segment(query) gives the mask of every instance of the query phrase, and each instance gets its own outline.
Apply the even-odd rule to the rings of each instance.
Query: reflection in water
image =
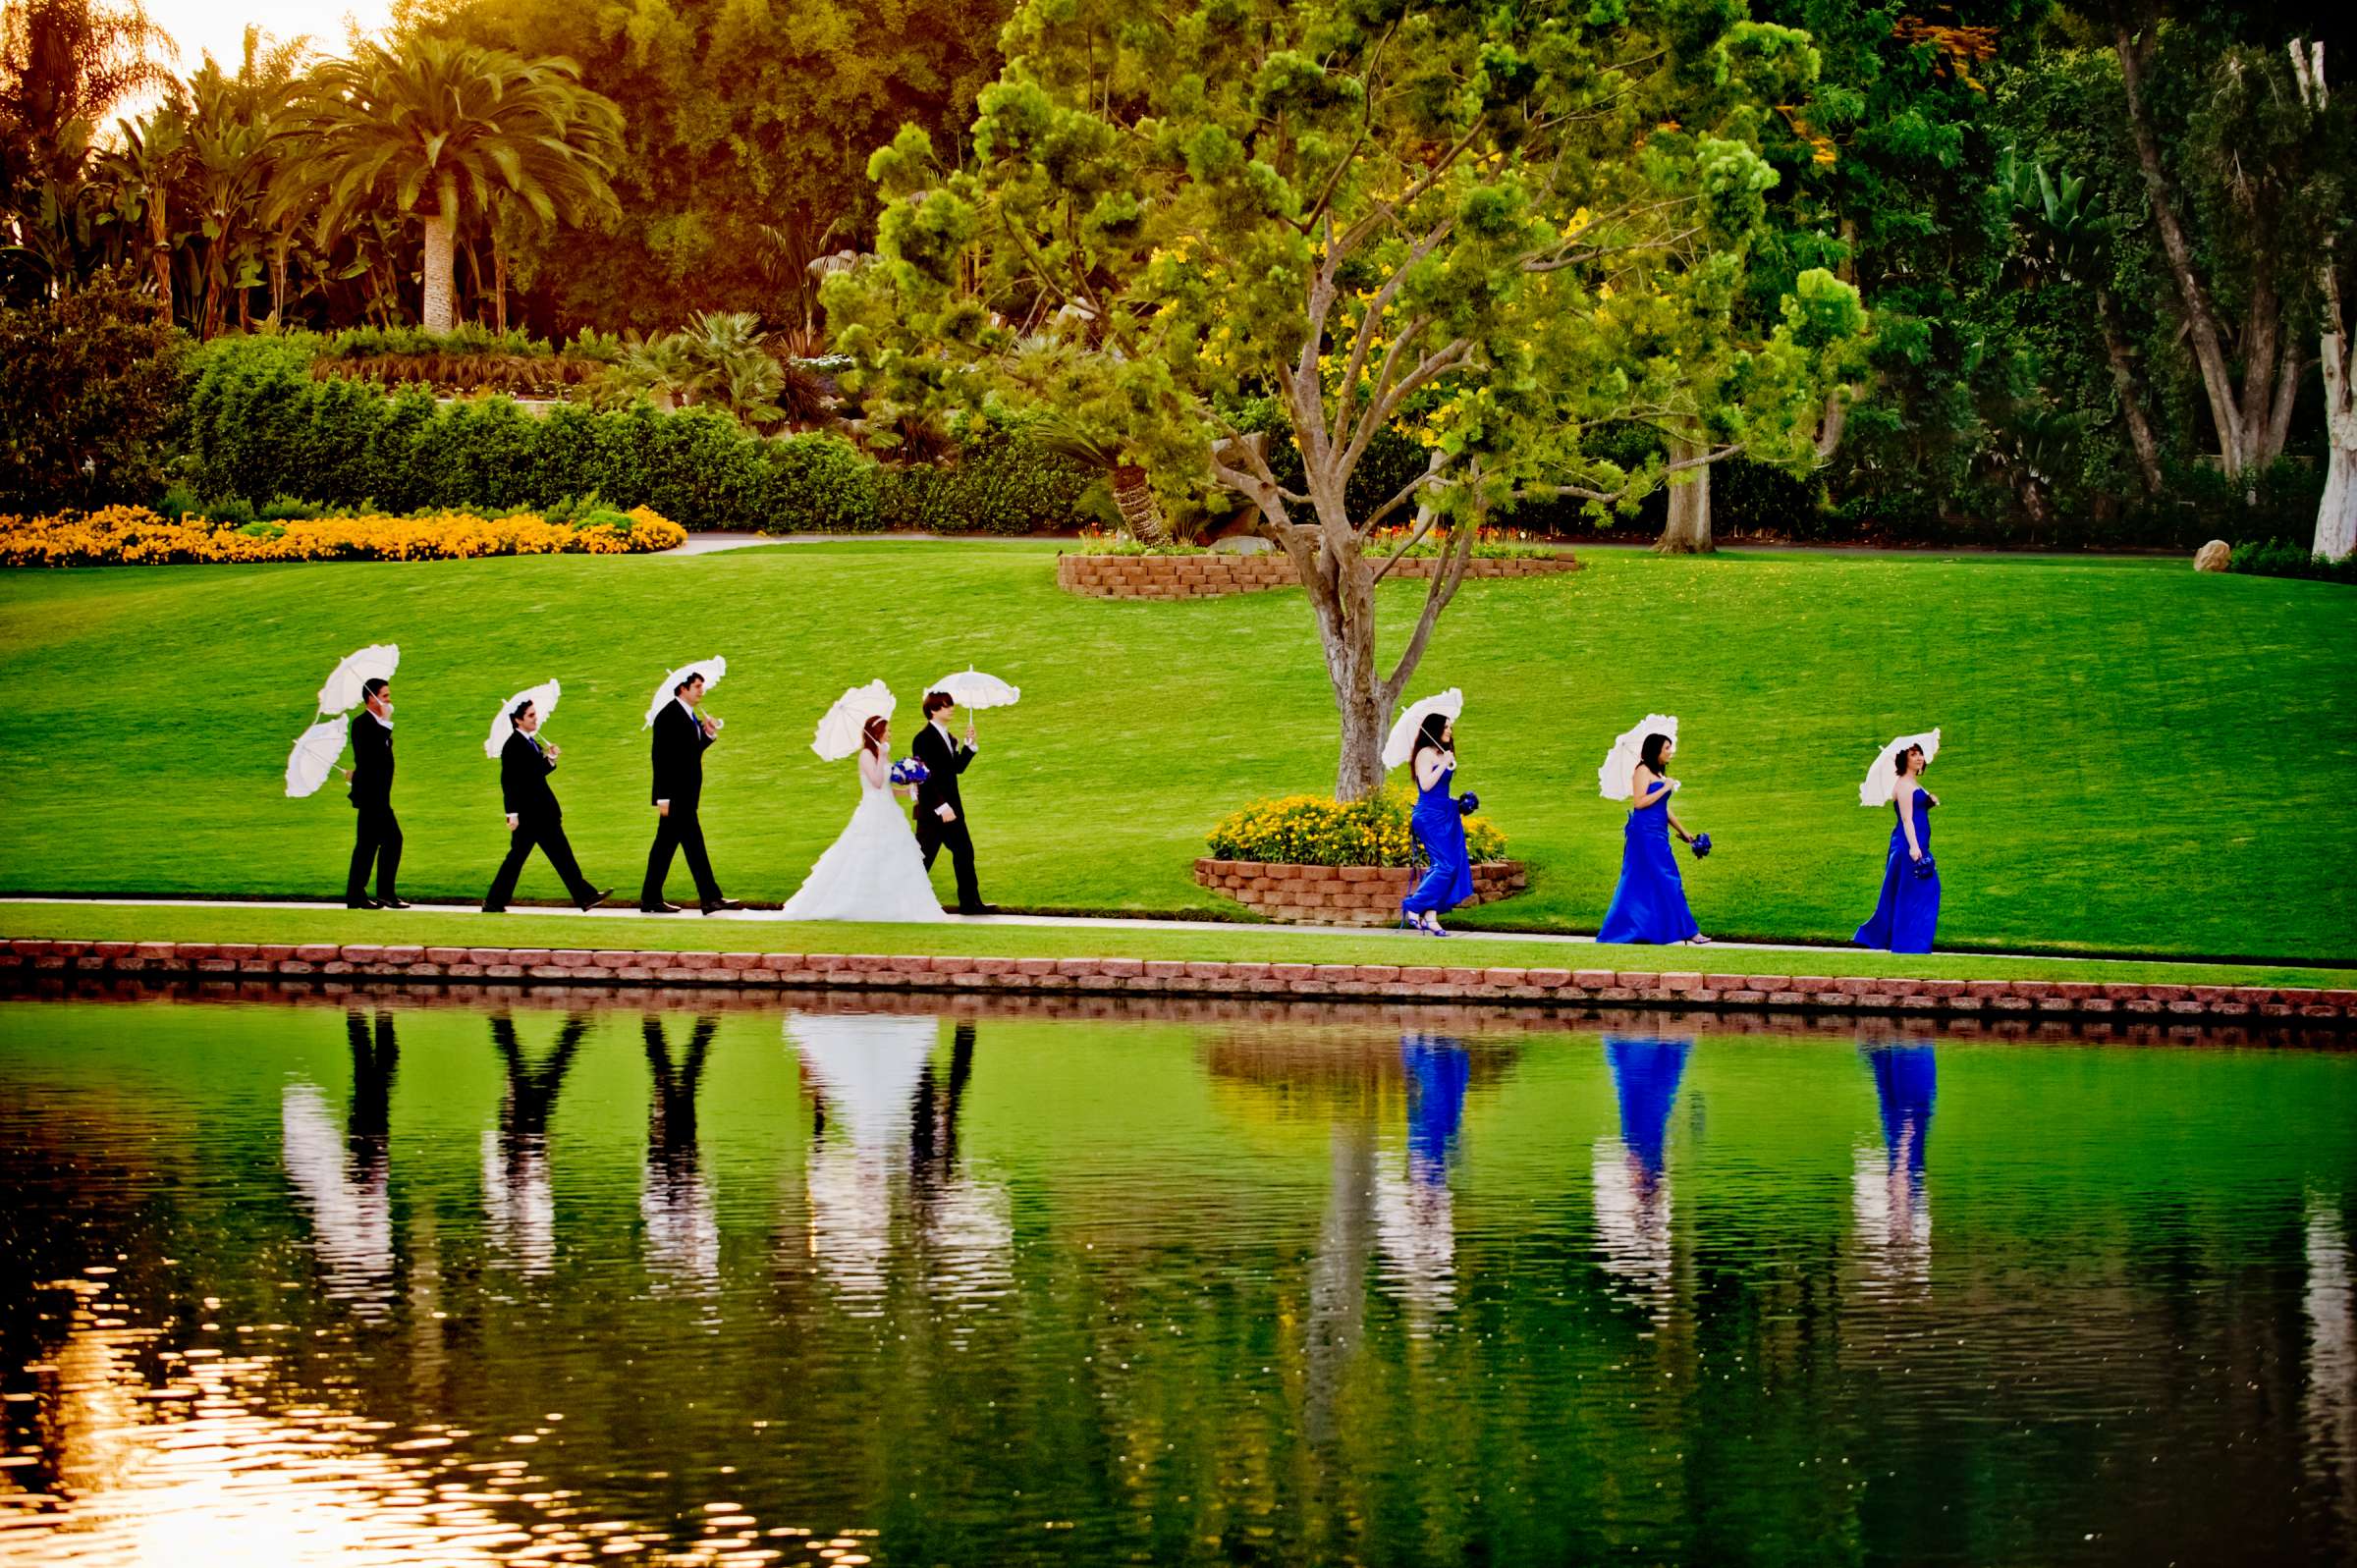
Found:
[[[1403,1172],[1379,1171],[1374,1188],[1377,1240],[1386,1262],[1385,1281],[1399,1293],[1420,1326],[1429,1314],[1452,1310],[1455,1293],[1455,1235],[1451,1176],[1471,1070],[1471,1055],[1462,1041],[1439,1035],[1409,1034],[1400,1040],[1399,1054],[1406,1081],[1406,1155]]]
[[[490,1018],[491,1035],[505,1067],[505,1085],[494,1129],[485,1130],[482,1141],[482,1180],[487,1241],[494,1251],[511,1259],[525,1275],[545,1274],[554,1264],[554,1206],[550,1183],[547,1131],[559,1090],[590,1024],[586,1015],[575,1013],[564,1020],[551,1053],[536,1067],[529,1063],[519,1041],[514,1019],[504,1012]]]
[[[680,1062],[673,1063],[662,1018],[649,1014],[641,1022],[651,1080],[646,1150],[640,1203],[649,1267],[658,1281],[710,1285],[717,1276],[719,1253],[718,1222],[697,1138],[696,1099],[708,1053],[719,1022],[713,1015],[698,1016]]]
[[[339,1135],[320,1088],[306,1083],[288,1084],[282,1095],[282,1159],[310,1217],[313,1247],[325,1276],[323,1287],[328,1296],[348,1301],[361,1317],[382,1317],[393,1301],[395,1263],[389,1179],[389,1100],[398,1058],[394,1020],[389,1012],[377,1010],[372,1023],[356,1009],[347,1014],[353,1084],[345,1130]]]
[[[1854,1155],[1853,1207],[1858,1238],[1870,1271],[1879,1279],[1920,1287],[1930,1279],[1931,1218],[1925,1176],[1927,1148],[1937,1090],[1936,1053],[1931,1045],[1864,1044],[1860,1050],[1874,1077],[1884,1137],[1884,1149],[1859,1148]]]
[[[849,1310],[863,1315],[881,1315],[894,1253],[896,1194],[904,1192],[923,1283],[948,1300],[967,1300],[999,1296],[1009,1288],[1013,1223],[1005,1188],[965,1174],[959,1160],[959,1119],[972,1067],[974,1038],[971,1024],[956,1029],[947,1082],[936,1073],[939,1022],[931,1017],[796,1012],[789,1013],[784,1028],[822,1103],[806,1162],[807,1242],[812,1259]],[[830,1119],[845,1135],[829,1137]]]
[[[2357,1527],[2357,1279],[2353,1279],[2351,1244],[2337,1206],[2311,1195],[2304,1230],[2306,1284],[2303,1303],[2308,1330],[2308,1378],[2303,1406],[2309,1468],[2334,1494],[2342,1520]]]
[[[1672,1191],[1667,1169],[1668,1125],[1693,1040],[1606,1034],[1604,1047],[1618,1106],[1620,1132],[1617,1140],[1600,1140],[1595,1147],[1592,1173],[1599,1247],[1604,1268],[1620,1282],[1620,1295],[1659,1314],[1667,1313],[1672,1297]]]

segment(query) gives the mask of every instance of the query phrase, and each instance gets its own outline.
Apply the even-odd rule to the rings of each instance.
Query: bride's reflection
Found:
[[[708,1015],[697,1018],[679,1061],[674,1062],[662,1018],[649,1014],[641,1022],[650,1079],[647,1142],[640,1202],[649,1269],[657,1279],[709,1285],[718,1273],[718,1228],[714,1202],[703,1169],[697,1131],[696,1099],[718,1019]]]
[[[1862,1041],[1860,1050],[1875,1080],[1883,1134],[1883,1149],[1859,1148],[1854,1156],[1853,1210],[1861,1249],[1870,1270],[1884,1279],[1919,1286],[1929,1280],[1931,1251],[1931,1217],[1925,1181],[1926,1150],[1937,1092],[1936,1054],[1930,1044]]]
[[[590,1023],[586,1015],[573,1014],[564,1021],[552,1051],[536,1067],[525,1058],[512,1017],[504,1013],[490,1018],[492,1039],[504,1061],[506,1082],[495,1124],[482,1138],[483,1196],[487,1237],[494,1251],[510,1256],[526,1274],[547,1273],[554,1262],[554,1212],[548,1162],[547,1130],[558,1093]]]
[[[1662,1313],[1670,1304],[1672,1282],[1672,1189],[1667,1166],[1668,1125],[1693,1039],[1605,1035],[1604,1048],[1619,1107],[1619,1138],[1599,1140],[1593,1157],[1593,1190],[1602,1266],[1621,1282],[1623,1297]]]
[[[1455,1239],[1451,1177],[1471,1071],[1471,1055],[1462,1040],[1419,1033],[1402,1036],[1398,1052],[1406,1085],[1405,1160],[1402,1171],[1378,1170],[1374,1185],[1377,1241],[1385,1260],[1385,1277],[1418,1315],[1447,1311],[1455,1304]]]
[[[382,1316],[393,1299],[394,1253],[389,1183],[389,1102],[399,1053],[392,1014],[379,1010],[372,1021],[354,1009],[346,1017],[353,1085],[344,1130],[339,1134],[321,1090],[312,1084],[289,1084],[282,1100],[283,1162],[311,1217],[313,1246],[323,1270],[325,1294],[350,1301],[362,1316]]]
[[[975,1036],[972,1024],[956,1025],[946,1077],[936,1062],[940,1022],[928,1016],[795,1013],[789,1014],[784,1030],[820,1101],[805,1171],[808,1248],[815,1265],[849,1309],[863,1315],[881,1313],[893,1256],[896,1193],[905,1190],[908,1224],[924,1284],[947,1297],[962,1300],[1003,1294],[1011,1282],[1012,1224],[1005,1188],[965,1173],[958,1151],[960,1111],[972,1069]]]

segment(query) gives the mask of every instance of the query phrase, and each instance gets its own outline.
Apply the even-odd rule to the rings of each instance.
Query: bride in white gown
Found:
[[[856,758],[861,782],[860,800],[844,832],[818,860],[801,887],[781,912],[786,919],[889,922],[941,921],[946,914],[931,885],[915,836],[893,793],[888,756],[889,721],[877,716],[866,721]]]

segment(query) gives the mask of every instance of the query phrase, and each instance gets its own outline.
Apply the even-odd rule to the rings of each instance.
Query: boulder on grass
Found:
[[[2196,571],[2213,571],[2221,572],[2228,569],[2232,549],[2224,540],[2213,540],[2198,549],[2193,560]]]

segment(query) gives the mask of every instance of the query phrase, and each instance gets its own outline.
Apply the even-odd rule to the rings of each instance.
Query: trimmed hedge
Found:
[[[621,508],[649,507],[689,529],[855,532],[879,528],[877,466],[847,442],[827,434],[766,439],[750,433],[725,412],[696,408],[665,413],[645,404],[607,412],[568,405],[536,419],[500,395],[441,406],[420,386],[392,390],[344,378],[312,379],[310,346],[298,341],[253,337],[223,340],[202,350],[188,409],[188,482],[207,497],[299,495],[332,505],[370,506],[398,514],[431,508],[536,509],[593,490]]]

